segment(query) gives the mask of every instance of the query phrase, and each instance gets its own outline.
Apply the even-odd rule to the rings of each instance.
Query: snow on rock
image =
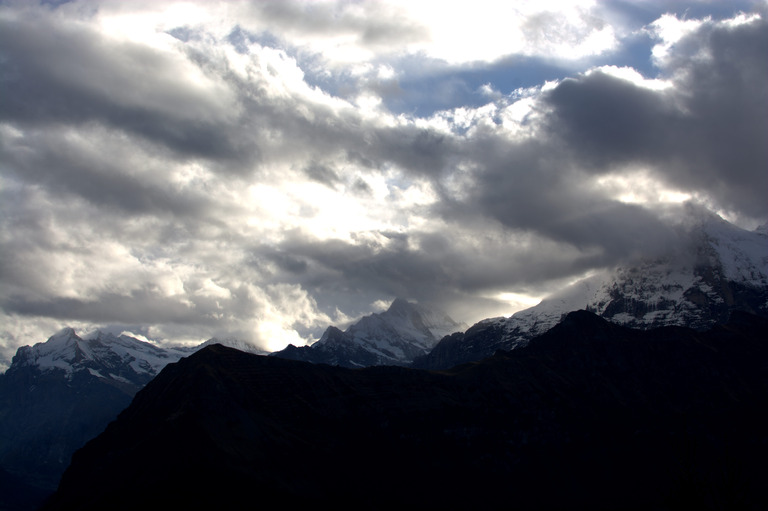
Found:
[[[327,329],[319,340],[311,346],[299,348],[291,346],[273,355],[280,357],[350,367],[362,367],[376,365],[407,365],[417,357],[425,355],[447,334],[465,330],[467,326],[452,319],[445,313],[397,297],[385,312],[371,314],[364,317],[344,331],[332,326]]]
[[[74,374],[80,371],[86,371],[97,378],[135,384],[141,386],[158,373],[168,364],[212,344],[220,344],[247,352],[265,355],[265,351],[247,342],[231,338],[223,339],[213,338],[195,347],[163,347],[125,335],[118,336],[100,331],[96,331],[88,335],[78,336],[74,329],[67,327],[54,334],[47,341],[19,348],[8,371],[14,371],[24,367],[33,368],[43,373],[54,371],[62,371],[66,378],[71,380]]]
[[[76,371],[86,370],[93,376],[121,381],[127,380],[139,383],[156,374],[167,364],[176,361],[189,353],[181,349],[165,349],[125,335],[117,336],[99,331],[85,338],[78,336],[72,328],[65,328],[52,336],[45,342],[19,348],[8,371],[24,367],[35,367],[42,372],[62,370],[70,380]]]
[[[768,292],[768,234],[764,230],[747,231],[727,222],[717,215],[689,204],[687,215],[679,229],[681,238],[687,243],[684,253],[661,260],[648,261],[629,267],[620,267],[588,277],[543,300],[540,304],[505,318],[497,319],[505,326],[507,343],[524,342],[556,325],[567,312],[582,309],[590,310],[613,322],[636,328],[649,328],[672,325],[683,325],[695,328],[706,328],[715,322],[726,319],[730,310],[740,308],[768,314],[768,304],[764,301]]]
[[[499,349],[510,350],[527,344],[532,338],[544,333],[558,323],[571,311],[588,310],[612,322],[633,328],[646,329],[664,326],[685,326],[697,329],[707,329],[714,324],[726,322],[732,310],[741,310],[768,317],[768,233],[765,228],[747,232],[702,208],[689,203],[678,229],[679,246],[671,247],[667,257],[642,261],[594,274],[548,297],[535,306],[508,317],[486,319],[474,325],[461,337],[452,336],[435,346],[429,354],[413,363],[418,368],[441,369],[493,355]]]

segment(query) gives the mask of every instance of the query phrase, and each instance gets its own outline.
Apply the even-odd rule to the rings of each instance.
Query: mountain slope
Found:
[[[763,412],[768,400],[768,320],[742,313],[727,324],[704,333],[677,326],[645,331],[623,328],[584,311],[570,314],[561,324],[525,347],[444,372],[429,372],[389,366],[354,370],[252,355],[214,345],[165,368],[103,433],[76,453],[58,491],[45,509],[134,509],[150,501],[157,507],[214,506],[225,509],[255,499],[264,506],[330,504],[343,509],[393,506],[407,502],[413,506],[485,508],[505,501],[520,509],[673,509],[682,508],[764,509],[768,500],[763,489],[768,451],[768,419]]]
[[[498,349],[510,350],[526,344],[530,339],[545,332],[556,324],[569,312],[581,309],[589,310],[617,324],[644,329],[675,325],[703,329],[726,320],[733,309],[768,316],[768,235],[762,230],[746,231],[727,222],[718,216],[691,206],[685,221],[680,227],[680,236],[685,242],[681,251],[665,259],[648,261],[629,267],[622,267],[586,278],[547,298],[537,305],[506,318],[491,318],[475,324],[462,335],[456,335],[442,339],[429,354],[414,361],[414,368],[441,369],[490,356]]]
[[[178,360],[186,352],[163,349],[127,336],[116,336],[98,332],[91,338],[82,339],[69,327],[54,335],[45,342],[19,348],[9,369],[0,376],[0,467],[8,474],[38,488],[41,493],[53,491],[73,452],[96,435],[129,404],[134,394],[157,374],[167,363]],[[3,501],[14,497],[8,492],[4,492]]]
[[[427,354],[443,336],[464,329],[466,325],[453,321],[447,314],[398,298],[393,301],[388,310],[382,313],[369,315],[342,331],[332,326],[327,329],[319,340],[311,346],[301,347],[290,346],[272,355],[282,358],[347,367],[362,367],[378,365],[407,365],[417,357]]]
[[[202,347],[217,343],[234,346],[245,351],[259,351],[251,345],[233,340],[212,339],[196,348],[164,348],[123,335],[119,336],[98,332],[89,337],[81,338],[69,327],[50,337],[46,342],[19,348],[8,370],[0,376],[0,486],[8,486],[0,495],[0,509],[34,509],[46,494],[53,492],[74,451],[101,432],[131,401],[136,392],[159,373],[162,368]]]

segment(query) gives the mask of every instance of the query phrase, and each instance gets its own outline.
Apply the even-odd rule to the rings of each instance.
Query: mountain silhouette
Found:
[[[722,509],[765,509],[768,503],[764,488],[768,450],[768,319],[735,312],[728,323],[703,332],[681,327],[635,330],[612,324],[587,311],[577,311],[526,347],[440,372],[389,366],[351,369],[248,354],[221,346],[211,346],[164,368],[103,433],[76,453],[56,493],[43,509],[133,509],[151,502],[154,507],[218,507],[328,504],[338,508],[379,508],[397,505],[463,507],[507,506],[519,509]]]

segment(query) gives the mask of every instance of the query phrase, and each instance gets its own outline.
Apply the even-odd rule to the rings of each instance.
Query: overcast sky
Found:
[[[317,339],[324,329],[381,309],[397,296],[440,307],[465,323],[517,311],[579,276],[661,249],[670,243],[675,214],[684,200],[695,201],[748,229],[768,220],[768,6],[767,2],[385,1],[242,2],[84,1],[0,1],[0,365],[9,361],[17,346],[41,342],[60,328],[127,330],[160,341],[202,341],[216,335],[246,339],[272,350]]]

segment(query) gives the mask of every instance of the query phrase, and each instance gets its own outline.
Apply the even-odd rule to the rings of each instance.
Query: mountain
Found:
[[[766,509],[768,442],[768,319],[736,312],[729,323],[703,332],[678,326],[639,331],[613,324],[587,311],[570,313],[561,323],[523,348],[438,373],[392,366],[351,369],[248,354],[213,345],[164,368],[104,432],[77,452],[57,491],[43,510],[137,509],[151,502],[154,508],[236,508],[249,501],[265,507],[333,504],[335,509],[388,508],[407,502],[413,507],[488,508],[504,503],[517,509]]]
[[[490,318],[475,324],[462,334],[455,334],[441,340],[430,353],[414,360],[413,368],[440,369],[490,356],[498,349],[508,350],[525,345],[530,339],[549,330],[571,311],[584,309],[592,311],[616,324],[643,329],[675,325],[704,329],[727,319],[732,310],[741,310],[768,317],[768,234],[764,228],[747,232],[704,210],[689,204],[685,221],[679,228],[682,250],[669,257],[618,268],[586,278],[545,299],[539,304],[508,317]]]
[[[142,386],[167,364],[187,354],[187,349],[165,349],[129,336],[123,335],[118,336],[98,331],[91,336],[83,338],[79,337],[72,328],[65,328],[52,336],[45,342],[19,348],[6,375],[12,375],[26,368],[33,368],[40,372],[62,372],[70,382],[78,372],[85,371],[98,378],[114,385]]]
[[[442,312],[436,311],[419,304],[411,303],[403,299],[396,298],[385,312],[367,315],[344,331],[332,326],[327,329],[319,340],[310,346],[298,347],[292,345],[272,355],[282,358],[347,367],[362,367],[380,365],[407,365],[417,357],[427,354],[443,336],[464,329],[466,325],[458,323]]]
[[[0,485],[11,479],[20,479],[32,488],[15,483],[0,498],[1,507],[10,507],[9,501],[28,501],[30,506],[43,495],[54,490],[74,451],[95,436],[129,404],[135,393],[156,375],[167,364],[189,353],[181,350],[167,350],[125,335],[117,336],[99,332],[88,338],[80,338],[72,328],[66,328],[49,338],[46,342],[19,348],[8,370],[0,376],[0,475]]]
[[[100,331],[81,339],[72,328],[65,328],[51,337],[45,342],[19,348],[8,370],[0,376],[0,488],[7,486],[0,496],[0,509],[33,509],[45,495],[54,491],[64,470],[69,463],[73,452],[102,431],[131,401],[136,392],[159,373],[164,366],[203,347],[217,343],[228,345],[246,351],[264,353],[251,345],[233,340],[211,339],[197,348],[164,348],[124,335],[117,336]]]
[[[128,405],[136,392],[154,377],[164,366],[196,351],[214,345],[221,345],[264,356],[266,352],[249,343],[233,339],[212,338],[195,348],[164,348],[123,335],[119,336],[98,332],[82,339],[70,328],[65,328],[42,343],[19,348],[9,369],[0,376],[0,488],[9,487],[0,496],[0,509],[33,509],[44,495],[54,490],[74,451],[96,435]],[[344,365],[374,365],[386,363],[408,364],[417,354],[424,354],[446,333],[464,327],[444,315],[402,300],[395,300],[386,313],[369,315],[343,332],[331,327],[313,348],[296,349],[300,354],[309,353],[311,360]]]
[[[232,338],[222,338],[214,337],[189,350],[190,353],[206,347],[217,344],[239,350],[244,352],[262,355],[267,355],[269,352],[260,348],[252,343],[238,339]]]

